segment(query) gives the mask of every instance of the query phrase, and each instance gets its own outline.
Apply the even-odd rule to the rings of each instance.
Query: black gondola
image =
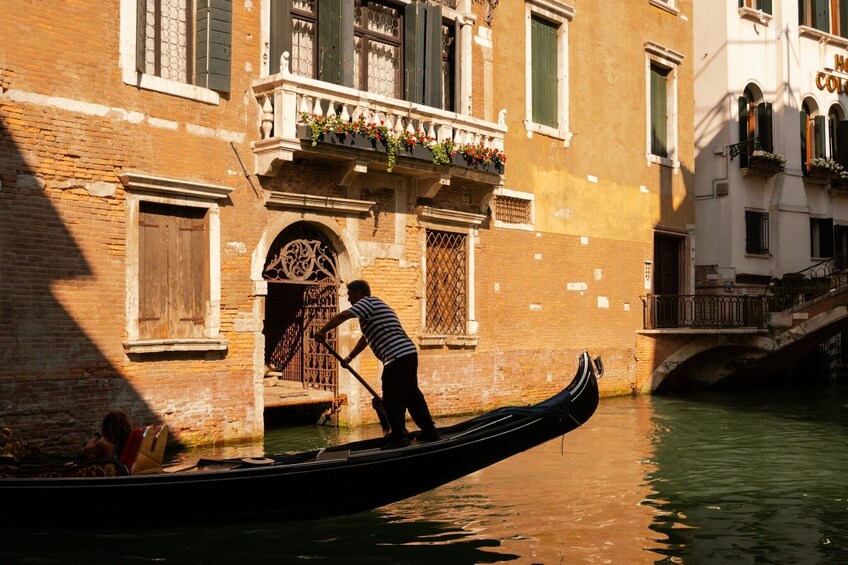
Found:
[[[577,374],[565,390],[533,406],[501,408],[442,429],[439,441],[419,442],[413,432],[410,446],[383,450],[384,438],[376,438],[305,452],[244,459],[202,460],[190,469],[140,475],[89,477],[15,477],[13,470],[0,471],[0,494],[4,506],[3,519],[17,524],[54,522],[100,524],[114,519],[118,511],[121,523],[148,523],[258,519],[300,520],[359,512],[409,498],[469,474],[566,433],[585,423],[595,412],[599,398],[597,381],[603,370],[599,359],[592,360],[586,352],[580,354]]]

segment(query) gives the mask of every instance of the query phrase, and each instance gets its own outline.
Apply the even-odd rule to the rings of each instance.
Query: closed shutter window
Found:
[[[668,99],[668,85],[667,85],[669,70],[651,63],[650,73],[651,79],[650,83],[651,91],[651,154],[663,157],[668,157],[668,117],[667,113]]]
[[[532,96],[532,120],[536,123],[556,128],[558,124],[557,108],[558,100],[557,93],[558,89],[557,26],[533,15],[531,22],[531,36],[532,80],[531,84]]]
[[[151,339],[203,337],[203,333],[209,296],[208,243],[206,209],[144,202],[140,206],[139,261],[139,333],[141,337]]]

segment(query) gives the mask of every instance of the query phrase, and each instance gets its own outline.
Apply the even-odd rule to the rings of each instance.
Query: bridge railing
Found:
[[[732,296],[716,295],[649,295],[640,297],[643,304],[643,329],[714,329],[743,328],[762,329],[766,328],[768,317],[769,298],[764,296],[736,295]]]
[[[791,273],[773,281],[771,285],[769,308],[771,312],[783,311],[802,304],[832,291],[848,287],[848,254],[842,254],[835,257],[824,260],[796,273]]]

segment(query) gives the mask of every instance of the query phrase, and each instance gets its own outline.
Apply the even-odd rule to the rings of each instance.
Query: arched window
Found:
[[[824,116],[818,115],[818,109],[814,102],[808,99],[803,102],[800,116],[801,126],[801,149],[802,169],[806,172],[808,168],[808,163],[815,158],[824,157],[825,150],[826,146],[825,141],[825,131],[826,129]]]
[[[772,117],[772,105],[763,101],[763,97],[757,88],[749,84],[745,89],[742,97],[738,99],[739,115],[739,142],[746,142],[740,154],[740,167],[744,168],[748,166],[749,159],[755,150],[773,152]]]

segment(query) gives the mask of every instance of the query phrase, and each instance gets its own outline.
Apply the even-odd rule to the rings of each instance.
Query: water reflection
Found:
[[[731,391],[680,398],[606,398],[588,425],[565,436],[423,495],[373,511],[345,517],[294,523],[259,522],[198,527],[130,529],[121,527],[121,516],[130,511],[116,502],[115,523],[95,529],[74,523],[62,531],[28,526],[0,531],[0,563],[113,563],[120,562],[221,563],[246,562],[407,563],[634,564],[679,563],[702,565],[738,563],[789,564],[848,563],[848,410],[848,388],[842,386],[778,388],[768,393]],[[199,457],[233,457],[309,449],[379,435],[379,427],[349,430],[309,427],[272,431],[264,443],[179,455],[184,461]],[[168,512],[168,501],[159,501],[163,514]],[[284,497],[285,492],[268,492],[268,497]]]
[[[804,386],[795,384],[765,391],[733,391],[703,394],[696,399],[655,399],[654,470],[648,476],[654,492],[648,503],[660,511],[651,529],[668,539],[658,553],[668,562],[715,564],[732,562],[783,564],[816,563],[848,563],[848,489],[848,451],[846,447],[846,386]]]

